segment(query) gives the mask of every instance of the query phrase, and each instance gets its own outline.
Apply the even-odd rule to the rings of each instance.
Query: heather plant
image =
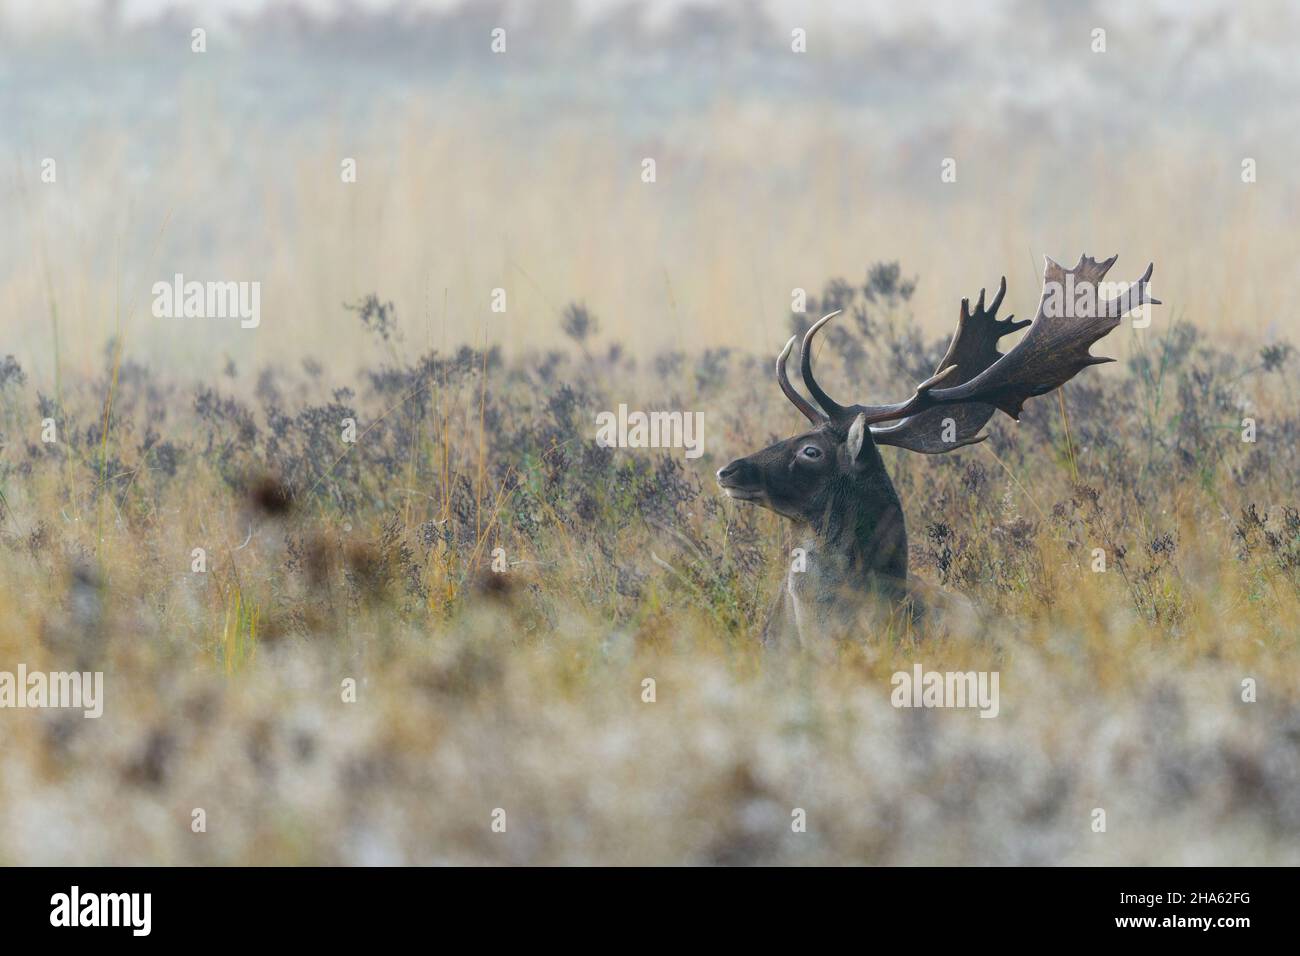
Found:
[[[15,715],[1,798],[0,857],[23,861],[298,862],[419,861],[974,862],[962,842],[987,829],[1004,835],[980,862],[1181,860],[1161,825],[1120,845],[1089,837],[1085,813],[1103,799],[1126,819],[1152,821],[1172,805],[1186,822],[1228,817],[1270,849],[1206,836],[1210,858],[1296,861],[1300,848],[1294,618],[1300,606],[1300,497],[1292,349],[1285,342],[1237,352],[1211,343],[1190,319],[1131,335],[1124,362],[1028,406],[1021,423],[995,421],[989,442],[942,456],[885,455],[908,513],[914,574],[980,608],[982,623],[966,631],[887,631],[792,657],[761,650],[758,632],[795,543],[775,516],[737,507],[715,491],[711,473],[728,458],[788,431],[794,416],[767,382],[770,346],[632,357],[612,341],[593,348],[596,318],[574,305],[556,323],[572,347],[506,356],[498,349],[413,350],[401,310],[375,293],[350,307],[373,334],[374,355],[341,380],[311,362],[284,362],[196,384],[112,356],[109,370],[46,395],[11,358],[0,364],[5,442],[0,454],[0,607],[7,621],[0,649],[68,668],[91,662],[107,671],[112,736],[64,716]],[[909,302],[921,279],[885,262],[858,283],[832,279],[807,307],[847,312],[819,358],[819,376],[851,388],[904,391],[943,354],[944,341],[917,333]],[[887,674],[921,657],[930,666],[1001,668],[1010,701],[994,732],[936,714],[904,714],[888,706]],[[595,439],[594,414],[632,396],[649,406],[704,408],[710,431],[706,454],[604,447]],[[22,830],[77,781],[133,824],[130,839],[84,825],[76,848],[34,847]],[[504,786],[526,831],[518,842],[494,844],[478,816]],[[182,819],[197,805],[234,812],[215,841],[193,841]],[[789,807],[810,805],[819,833],[803,841],[789,834]],[[1238,702],[1244,677],[1269,687],[1258,703]],[[35,441],[31,421],[56,421],[58,442]],[[656,703],[639,700],[644,678],[657,679]],[[236,809],[257,803],[273,811],[255,820]],[[671,800],[659,785],[667,773],[679,782]]]

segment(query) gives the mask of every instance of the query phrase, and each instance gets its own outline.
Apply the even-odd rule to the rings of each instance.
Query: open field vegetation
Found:
[[[934,458],[884,450],[907,511],[914,574],[972,599],[981,613],[966,629],[872,634],[848,644],[764,652],[756,637],[791,547],[779,518],[719,496],[712,469],[799,427],[771,377],[772,354],[729,349],[633,356],[579,303],[564,309],[552,349],[507,359],[498,349],[415,353],[397,307],[369,295],[342,308],[374,344],[351,376],[336,378],[311,361],[272,363],[197,382],[137,363],[109,341],[98,375],[62,378],[53,394],[35,385],[12,356],[0,366],[0,660],[34,669],[105,671],[105,716],[93,721],[69,711],[4,711],[0,781],[0,861],[231,863],[241,862],[1227,863],[1300,861],[1300,499],[1294,357],[1286,344],[1225,352],[1191,319],[1138,333],[1124,325],[1129,357],[1030,404],[1019,426],[1000,416],[987,443]],[[933,368],[946,342],[918,333],[911,300],[925,278],[885,263],[825,284],[808,311],[846,307],[817,360],[843,395],[900,398]],[[598,447],[593,417],[632,393],[646,406],[705,410],[705,456]],[[918,662],[928,669],[1000,671],[1001,715],[891,708],[889,676]],[[1107,833],[1091,831],[1093,808],[1107,810]],[[40,441],[41,420],[56,421],[58,442]],[[793,809],[807,811],[807,833],[791,832]],[[207,833],[191,832],[193,809],[206,811]],[[356,420],[356,443],[341,441],[344,419]],[[1257,421],[1256,442],[1243,441],[1243,417]],[[1244,679],[1256,681],[1257,702],[1242,702]],[[507,832],[491,830],[496,809],[507,812]]]

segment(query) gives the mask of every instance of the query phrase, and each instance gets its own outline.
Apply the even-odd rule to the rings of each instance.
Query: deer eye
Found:
[[[821,449],[813,445],[810,445],[802,447],[800,454],[809,459],[814,460],[821,458],[823,453]]]

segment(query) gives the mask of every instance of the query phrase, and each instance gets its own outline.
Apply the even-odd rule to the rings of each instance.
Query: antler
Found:
[[[975,402],[991,404],[1018,420],[1025,399],[1052,391],[1086,367],[1115,360],[1089,354],[1091,345],[1119,325],[1121,315],[1143,304],[1161,304],[1150,296],[1148,286],[1154,264],[1128,290],[1110,299],[1100,300],[1096,286],[1116,260],[1115,255],[1101,263],[1084,255],[1073,269],[1067,270],[1050,258],[1046,259],[1043,290],[1038,311],[1023,340],[967,383],[935,390],[935,377],[920,385],[911,400],[895,408],[875,415],[868,412],[868,424],[906,417],[936,406]]]
[[[811,369],[812,342],[818,331],[832,318],[839,314],[840,310],[828,314],[812,325],[805,334],[801,344],[800,355],[801,374],[805,385],[814,400],[832,421],[843,419],[848,410],[831,399],[817,383]]]
[[[778,357],[776,365],[777,380],[786,396],[814,425],[829,421],[846,424],[859,412],[865,410],[866,406],[845,407],[838,404],[820,387],[813,374],[811,365],[813,341],[818,331],[831,319],[840,314],[841,310],[837,310],[822,317],[809,328],[803,337],[800,348],[800,359],[801,373],[805,386],[816,403],[816,407],[801,396],[790,382],[786,372],[786,360],[798,336],[792,336]],[[870,410],[880,414],[902,406],[871,406]],[[927,382],[937,381],[941,376],[935,376]]]
[[[1052,391],[1086,367],[1114,360],[1090,355],[1090,346],[1118,325],[1122,315],[1144,304],[1161,304],[1148,293],[1153,264],[1125,291],[1102,301],[1097,287],[1118,257],[1099,262],[1085,255],[1069,270],[1047,257],[1044,274],[1044,287],[1035,319],[1031,322],[995,319],[1005,292],[1005,277],[987,310],[983,291],[973,313],[964,299],[955,335],[936,373],[921,383],[909,400],[889,405],[844,407],[834,402],[817,384],[811,370],[811,349],[814,336],[835,312],[810,327],[801,344],[801,367],[807,389],[831,421],[844,428],[861,413],[869,424],[897,421],[897,425],[872,431],[876,441],[928,452],[946,451],[983,439],[977,433],[998,408],[1017,420],[1026,399]],[[1000,337],[1029,325],[1026,336],[1004,356],[995,348]],[[940,441],[936,434],[944,418],[952,418],[957,426],[954,441]],[[796,401],[784,373],[784,359],[794,344],[791,339],[778,362],[778,376],[787,395]],[[823,420],[801,397],[795,403],[814,423]]]
[[[776,367],[777,380],[783,392],[795,406],[802,413],[814,424],[820,424],[827,420],[827,416],[816,408],[809,402],[793,387],[788,378],[786,370],[786,360],[799,336],[795,335],[791,337],[777,358]]]
[[[955,366],[956,370],[943,380],[954,386],[970,381],[1002,357],[996,346],[1001,338],[1030,324],[1029,320],[1014,321],[1014,315],[999,321],[996,316],[1006,291],[1006,278],[1002,277],[998,291],[986,309],[985,290],[981,289],[973,314],[968,299],[962,299],[957,328],[947,351],[938,366],[938,372]],[[949,408],[933,408],[913,415],[891,426],[871,429],[877,444],[894,445],[925,453],[940,453],[984,440],[988,435],[978,434],[997,409],[991,404],[973,402]],[[952,419],[955,427],[950,438],[944,435],[944,419]]]

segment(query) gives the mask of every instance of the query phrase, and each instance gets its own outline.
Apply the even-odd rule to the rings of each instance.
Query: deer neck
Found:
[[[860,577],[866,579],[885,577],[903,579],[907,576],[908,550],[903,511],[897,494],[883,467],[858,480],[847,480],[833,487],[820,520],[809,524],[807,547],[813,564],[847,583]]]

